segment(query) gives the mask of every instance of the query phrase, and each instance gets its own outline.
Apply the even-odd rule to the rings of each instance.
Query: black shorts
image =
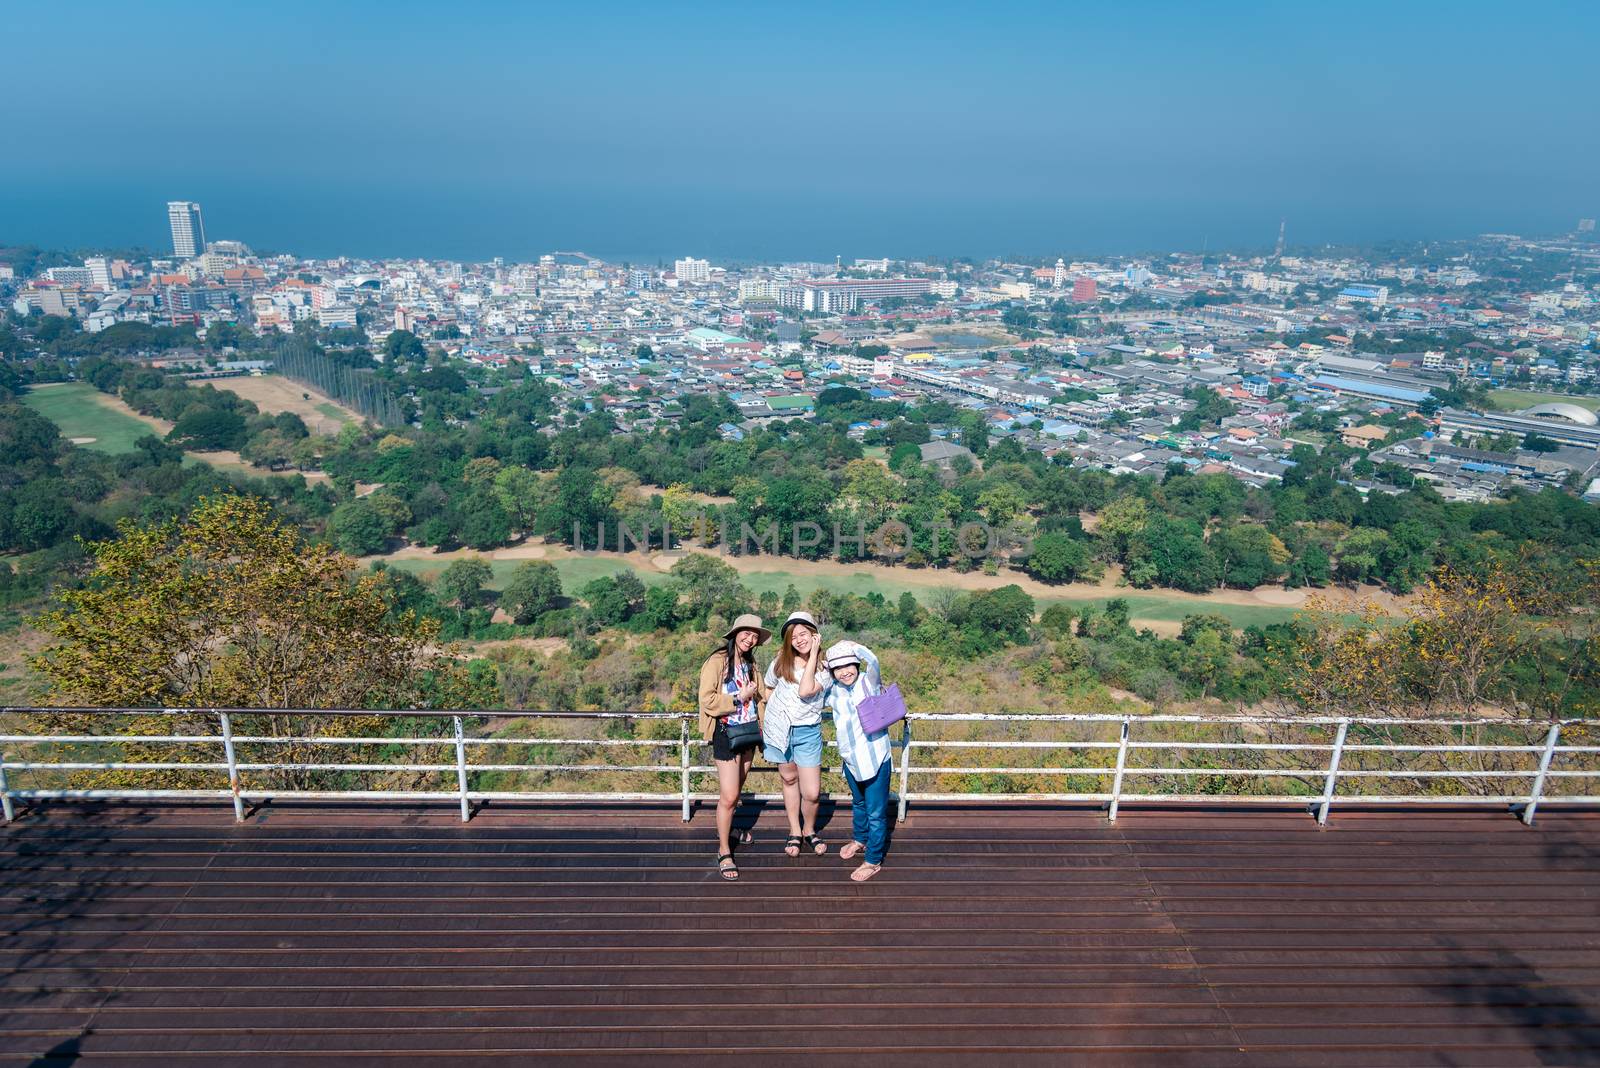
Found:
[[[733,760],[741,753],[749,751],[759,745],[759,739],[746,746],[736,749],[731,746],[729,737],[724,725],[719,721],[716,725],[711,739],[713,756],[717,760]]]

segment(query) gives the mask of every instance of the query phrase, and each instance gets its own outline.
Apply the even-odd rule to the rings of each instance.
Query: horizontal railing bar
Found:
[[[0,706],[0,714],[79,715],[172,715],[224,713],[235,716],[341,716],[596,719],[682,719],[697,716],[697,712],[536,710],[526,709],[326,709],[215,707],[143,708],[130,706],[82,707]],[[1261,726],[1336,725],[1344,721],[1354,726],[1526,727],[1547,728],[1555,724],[1580,725],[1593,722],[1577,718],[1558,720],[1512,719],[1453,720],[1448,719],[1314,716],[1302,717],[1207,716],[1159,714],[1133,717],[1138,723],[1231,724]],[[1121,723],[1126,714],[992,713],[946,713],[910,713],[908,718],[918,721],[1076,722]]]
[[[1048,748],[1117,749],[1120,745],[1116,742],[1087,742],[1067,741],[1063,742],[1041,741],[961,741],[921,740],[913,739],[909,744],[910,748]]]
[[[455,744],[449,737],[398,737],[234,736],[234,744],[382,745],[445,746]],[[102,736],[0,735],[0,742],[15,743],[94,744],[139,742],[146,743],[222,744],[221,736],[114,735]],[[542,738],[536,737],[469,737],[462,740],[467,745],[589,745],[619,747],[668,747],[680,744],[677,738],[639,739]],[[1325,752],[1334,748],[1328,743],[1251,743],[1170,741],[1129,741],[1129,749],[1205,749],[1251,751]],[[1118,749],[1119,742],[1079,741],[1012,741],[912,740],[911,748],[973,748]],[[1344,752],[1542,753],[1543,746],[1445,745],[1345,745]],[[1557,746],[1555,754],[1600,753],[1600,747]],[[710,742],[692,738],[689,744],[705,746]],[[836,748],[836,741],[825,743]]]
[[[1345,721],[1354,726],[1533,727],[1546,729],[1554,724],[1577,725],[1594,722],[1582,719],[1547,720],[1515,719],[1448,720],[1443,719],[1313,716],[1301,717],[1218,716],[1166,715],[1133,715],[1134,723],[1231,724],[1268,727],[1308,725],[1337,725]],[[910,713],[909,718],[921,722],[979,722],[983,721],[1062,722],[1094,722],[1119,724],[1128,716],[1124,714]]]
[[[1126,776],[1149,775],[1234,775],[1284,777],[1320,777],[1325,774],[1325,769],[1313,768],[1299,769],[1167,768],[1143,768],[1128,766],[1123,769]],[[1077,774],[1107,776],[1116,774],[1116,768],[1074,767],[1050,768],[984,767],[912,767],[906,770],[913,775],[940,774],[1004,774],[1009,775],[1042,774],[1068,775]],[[1467,773],[1461,773],[1461,777],[1472,777]]]
[[[212,762],[69,762],[3,761],[0,767],[8,771],[130,770],[135,771],[227,771],[228,764]],[[457,770],[456,764],[418,764],[396,763],[342,764],[293,762],[270,763],[238,762],[237,771],[265,772],[282,771],[445,772]],[[1528,778],[1536,774],[1535,770],[1380,769],[1376,770],[1341,770],[1340,778]],[[581,772],[680,772],[681,765],[543,764],[467,764],[467,771],[520,772],[570,771]],[[1064,774],[1111,775],[1117,769],[1109,767],[1015,767],[913,766],[907,769],[910,774]],[[1323,774],[1322,769],[1266,769],[1199,766],[1184,768],[1126,766],[1126,775],[1239,775],[1303,777]],[[1600,777],[1600,771],[1567,770],[1546,772],[1553,777]],[[700,765],[689,770],[715,771],[715,767]],[[776,768],[752,766],[753,771],[770,771]]]
[[[1308,793],[1122,793],[1117,802],[1140,801],[1147,803],[1256,804],[1292,804],[1308,806],[1318,803],[1323,796]],[[927,793],[918,789],[911,798],[915,801],[965,801],[969,803],[988,803],[992,801],[1094,801],[1105,804],[1113,797],[1107,793]],[[1333,804],[1504,804],[1522,804],[1529,800],[1527,795],[1465,796],[1398,795],[1362,795],[1337,795]],[[1559,798],[1543,795],[1538,804],[1600,804],[1600,797],[1573,795]]]
[[[63,735],[0,735],[0,742],[78,744],[143,742],[208,744],[222,744],[222,736],[138,735],[85,736]]]
[[[1259,751],[1330,751],[1334,746],[1324,743],[1251,743],[1137,741],[1129,741],[1128,748],[1133,749],[1205,749]]]
[[[213,771],[227,771],[227,763],[199,762],[188,763],[176,762],[67,762],[5,761],[0,763],[0,768],[9,771],[17,770],[40,771],[117,770],[173,771],[178,770]]]
[[[12,789],[8,794],[17,799],[204,799],[232,797],[228,789]],[[296,800],[434,800],[454,802],[460,799],[459,791],[269,791],[245,789],[240,795],[251,801]],[[579,792],[530,794],[513,791],[467,791],[470,800],[537,801],[681,801],[682,793],[599,793]],[[1334,798],[1334,804],[1433,804],[1452,805],[1519,804],[1526,801],[1525,795],[1462,796],[1341,794]],[[1319,795],[1123,794],[1119,797],[1122,802],[1187,802],[1245,804],[1315,804]],[[1068,800],[1106,803],[1114,796],[1109,793],[1000,793],[986,794],[917,792],[914,800],[967,802]],[[1542,796],[1539,804],[1597,804],[1600,797],[1585,795]],[[744,800],[781,801],[782,793],[742,794]],[[703,792],[689,795],[694,801],[716,801],[717,793]]]
[[[1346,753],[1358,751],[1379,752],[1454,752],[1542,753],[1545,747],[1534,745],[1463,745],[1459,746],[1441,745],[1398,745],[1348,744],[1343,748]]]
[[[145,708],[130,706],[80,707],[0,706],[0,714],[63,715],[166,715],[170,716],[225,713],[234,716],[243,716],[422,717],[593,719],[683,719],[695,713],[645,711],[595,711],[504,709],[475,709],[453,710],[429,709],[333,709],[210,707],[179,707]]]
[[[235,735],[233,740],[236,745],[253,744],[404,745],[454,745],[454,739],[449,737],[398,737],[376,736],[366,738],[299,736],[257,736]],[[222,736],[115,735],[105,736],[0,735],[0,742],[80,744],[128,742],[151,742],[197,744],[222,744]],[[469,745],[515,745],[522,744],[628,746],[678,746],[678,737],[655,739],[588,739],[524,737],[466,737],[463,742]]]

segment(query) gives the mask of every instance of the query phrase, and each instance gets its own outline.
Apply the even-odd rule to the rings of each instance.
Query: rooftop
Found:
[[[1114,824],[1097,812],[1060,806],[918,806],[897,830],[886,868],[871,884],[852,884],[837,857],[785,859],[781,815],[762,810],[737,884],[716,878],[705,807],[685,826],[673,810],[615,805],[488,805],[466,825],[451,808],[270,802],[236,825],[226,804],[55,802],[25,808],[0,833],[6,876],[0,1062],[35,1065],[480,1063],[1018,1065],[1363,1066],[1596,1064],[1600,1026],[1600,813],[1543,810],[1532,829],[1499,812],[1339,810],[1325,829],[1298,812],[1181,807],[1126,809]],[[847,813],[832,813],[824,832],[835,848],[847,838]]]

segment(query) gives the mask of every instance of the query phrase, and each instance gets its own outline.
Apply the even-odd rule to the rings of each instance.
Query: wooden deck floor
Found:
[[[49,803],[0,831],[0,1064],[219,1065],[570,1063],[597,1064],[1245,1066],[1600,1065],[1600,815],[1543,811],[1536,829],[1495,813],[1337,813],[1325,831],[1301,813],[1126,810],[1115,825],[1086,810],[920,807],[897,832],[886,871],[869,885],[850,884],[845,861],[781,856],[782,813],[762,812],[737,885],[715,878],[705,810],[687,828],[661,809],[491,807],[464,827],[449,810],[269,806],[238,827],[226,807]],[[848,820],[835,818],[827,834],[835,849],[846,839]]]

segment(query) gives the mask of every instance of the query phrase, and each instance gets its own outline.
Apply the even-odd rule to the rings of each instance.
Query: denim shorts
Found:
[[[822,762],[823,743],[821,724],[790,726],[787,748],[781,750],[769,745],[764,746],[764,757],[773,764],[792,763],[801,767],[820,767]]]

